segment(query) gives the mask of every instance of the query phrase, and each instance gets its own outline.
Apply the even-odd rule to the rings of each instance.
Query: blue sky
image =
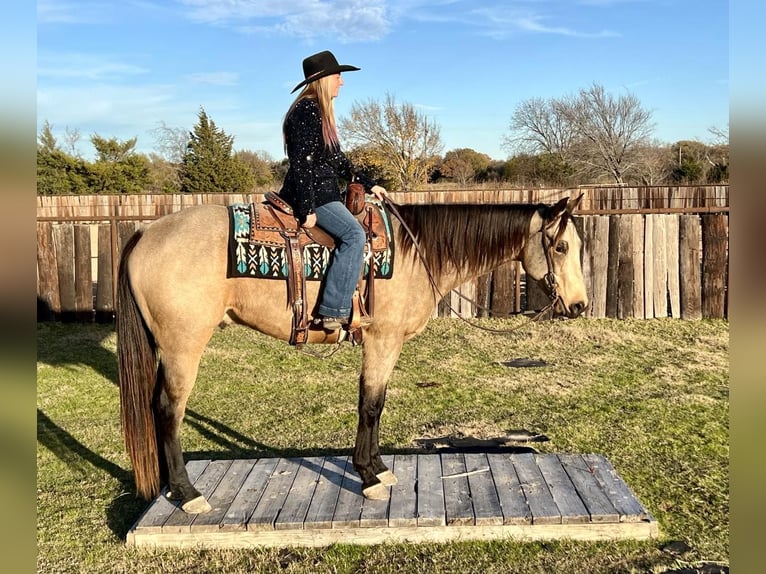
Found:
[[[362,67],[361,71],[344,73],[345,84],[336,103],[336,116],[345,116],[354,102],[382,101],[389,92],[401,103],[411,103],[440,126],[445,151],[466,147],[503,160],[510,154],[501,145],[515,107],[525,99],[563,97],[597,82],[615,96],[631,92],[653,115],[655,139],[669,144],[681,139],[713,140],[708,128],[729,129],[729,4],[723,0],[282,0],[39,0],[37,4],[37,126],[47,120],[62,144],[65,130],[80,132],[80,151],[85,158],[92,158],[91,134],[123,140],[137,136],[137,150],[146,153],[158,149],[154,130],[161,125],[192,130],[200,107],[234,140],[234,148],[268,152],[274,159],[282,159],[281,120],[294,95],[289,92],[302,78],[301,59],[326,48],[333,51],[340,62]]]

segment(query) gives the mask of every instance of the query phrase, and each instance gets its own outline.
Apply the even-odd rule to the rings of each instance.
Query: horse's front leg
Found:
[[[358,412],[359,417],[357,434],[353,457],[354,467],[361,477],[364,497],[375,499],[388,499],[388,486],[396,483],[396,478],[383,462],[380,455],[379,442],[379,427],[380,419],[385,403],[387,383],[402,348],[403,339],[394,337],[390,338],[376,338],[371,333],[364,343],[362,372],[360,376]]]

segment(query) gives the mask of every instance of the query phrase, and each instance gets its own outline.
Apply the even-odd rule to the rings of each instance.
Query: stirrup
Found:
[[[329,331],[335,331],[341,329],[343,326],[348,324],[348,320],[344,318],[334,317],[322,317],[321,320],[322,328]]]

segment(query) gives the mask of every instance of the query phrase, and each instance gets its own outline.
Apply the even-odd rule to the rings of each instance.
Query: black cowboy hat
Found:
[[[340,65],[334,55],[329,51],[323,51],[303,59],[304,80],[297,85],[291,92],[292,93],[307,84],[323,77],[346,71],[357,71],[361,68],[349,65]]]

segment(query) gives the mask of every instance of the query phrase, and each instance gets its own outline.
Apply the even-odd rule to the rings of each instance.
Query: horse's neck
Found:
[[[474,280],[487,274],[493,271],[504,264],[519,259],[518,252],[514,257],[510,258],[506,261],[479,270],[475,272],[459,271],[453,270],[434,275],[434,280],[440,292],[445,295],[450,291],[459,287],[470,281]]]

